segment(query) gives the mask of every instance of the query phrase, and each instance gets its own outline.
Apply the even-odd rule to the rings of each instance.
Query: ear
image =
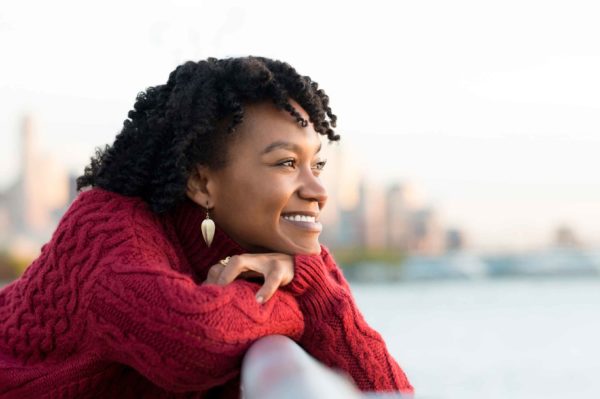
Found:
[[[193,201],[204,208],[212,208],[214,203],[214,186],[213,177],[208,167],[201,165],[196,165],[189,177],[188,177],[186,189],[186,195]]]

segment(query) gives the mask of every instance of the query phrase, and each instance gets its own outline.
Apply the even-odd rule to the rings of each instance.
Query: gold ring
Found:
[[[220,260],[219,263],[224,266],[227,266],[228,262],[229,264],[230,256],[228,256],[225,258]]]

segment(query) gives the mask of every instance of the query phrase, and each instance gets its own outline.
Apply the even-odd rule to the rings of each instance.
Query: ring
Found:
[[[225,258],[220,260],[219,263],[224,266],[227,266],[228,262],[229,264],[230,256],[228,256]]]

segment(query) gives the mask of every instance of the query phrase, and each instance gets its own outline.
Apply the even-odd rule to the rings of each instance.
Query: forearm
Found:
[[[299,343],[311,354],[329,366],[343,370],[351,376],[359,388],[364,391],[395,391],[412,392],[412,388],[405,374],[389,353],[385,344],[380,335],[366,324],[356,308],[346,305],[338,308],[327,317],[319,318],[306,315],[306,319],[311,319],[306,324],[305,332]]]
[[[308,352],[327,365],[347,372],[354,380],[359,388],[366,391],[393,391],[412,392],[413,389],[405,374],[390,354],[380,334],[369,326],[356,306],[347,283],[330,256],[326,251],[323,256],[296,255],[295,260],[298,283],[293,288],[305,320],[305,331],[299,342]]]
[[[223,287],[212,285],[197,286],[188,278],[171,275],[162,275],[157,278],[145,274],[122,276],[111,276],[110,280],[99,281],[90,307],[96,337],[100,340],[106,356],[115,361],[130,365],[158,385],[170,391],[204,390],[226,382],[238,374],[243,354],[257,338],[274,334],[282,334],[298,341],[303,331],[303,317],[294,298],[287,293],[279,292],[264,305],[259,305],[255,299],[256,284],[240,280]]]

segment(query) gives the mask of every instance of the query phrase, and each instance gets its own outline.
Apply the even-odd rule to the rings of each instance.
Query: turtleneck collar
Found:
[[[209,268],[225,257],[244,253],[248,252],[232,239],[222,230],[216,225],[214,238],[209,248],[202,237],[201,224],[206,216],[206,211],[188,198],[185,198],[171,213],[174,228],[185,256],[191,267],[194,273],[201,281],[205,280]]]

